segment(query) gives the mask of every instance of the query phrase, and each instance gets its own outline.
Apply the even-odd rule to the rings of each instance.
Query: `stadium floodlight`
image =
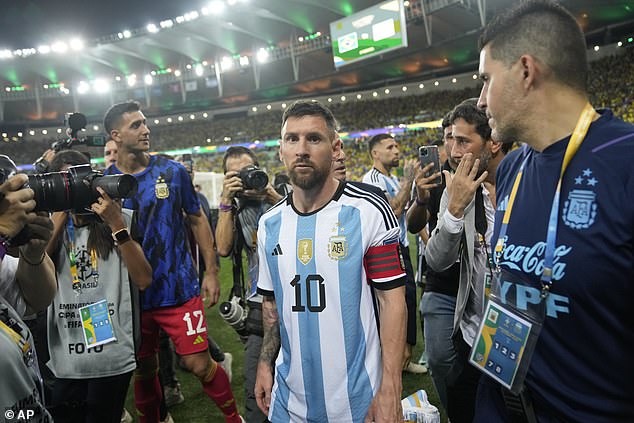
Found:
[[[390,92],[389,88],[386,88],[384,91],[385,94],[389,94]]]
[[[35,135],[35,131],[34,130],[30,130],[29,133],[29,135],[34,136]]]
[[[159,31],[159,27],[155,24],[152,23],[148,24],[146,28],[149,33],[156,33]]]
[[[230,6],[232,6],[236,4],[237,2],[237,0],[227,0],[227,4]]]
[[[2,135],[3,138],[7,138],[8,134],[5,132],[3,132]]]
[[[132,35],[130,30],[124,30],[122,33],[124,38],[126,38],[126,39],[131,37],[131,35]]]
[[[5,86],[5,91],[8,92],[12,91],[11,90],[11,88],[7,86],[6,88]]]
[[[212,140],[209,138],[207,138],[206,141],[207,143],[211,143]]]
[[[98,131],[99,130],[99,126],[97,125],[93,125],[93,129],[94,131]]]
[[[284,109],[288,106],[287,105],[286,103],[282,103],[281,105],[282,109]]]
[[[64,42],[60,41],[55,41],[51,46],[51,50],[56,53],[65,53],[68,49],[68,45]]]
[[[436,86],[438,86],[439,85],[439,81],[435,81],[434,84]]]
[[[106,80],[102,79],[96,79],[93,83],[94,91],[100,94],[106,93],[110,91],[110,85]]]
[[[409,7],[410,6],[410,2],[407,0],[405,0],[403,3],[403,4],[405,7]]]
[[[200,16],[198,12],[199,11],[190,11],[184,15],[185,20],[188,21],[194,20],[198,18]]]
[[[623,41],[619,41],[617,44],[617,47],[621,47],[623,43],[621,42]]]
[[[333,100],[332,99],[332,98],[329,97],[327,100],[330,104]]]
[[[23,135],[23,133],[21,132],[17,132],[17,136],[21,138]]]
[[[160,123],[159,119],[155,119],[154,122],[154,124],[158,125]]]
[[[455,83],[457,82],[457,78],[453,77],[455,78],[452,78],[452,81],[450,82]]]
[[[183,117],[182,116],[178,116],[178,121],[182,121],[181,122],[183,121]]]
[[[304,41],[304,37],[300,36],[299,38],[298,36],[298,42],[302,43]]]
[[[234,65],[232,58],[226,56],[221,59],[221,70],[224,72],[228,71],[232,69]]]
[[[144,81],[146,85],[152,85],[153,81],[153,79],[152,75],[148,74],[144,76]]]
[[[153,71],[150,72],[151,77],[152,76],[156,76],[157,72],[153,70]]]
[[[357,99],[361,99],[362,97],[362,95],[361,94],[357,94],[356,97]]]
[[[42,132],[43,135],[47,135],[48,133],[49,132],[45,129],[43,129]]]
[[[134,87],[136,84],[136,75],[134,74],[130,74],[132,75],[127,76],[127,83],[129,87]]]
[[[420,88],[418,89],[424,89],[425,85],[422,83],[420,83],[418,87]]]
[[[42,45],[37,48],[37,49],[40,54],[46,54],[50,53],[51,49],[52,48],[48,45]]]
[[[406,87],[408,86],[403,86],[402,89],[403,92],[406,92],[408,88]]]
[[[85,94],[89,91],[90,87],[88,83],[84,81],[80,81],[77,87],[77,90],[78,94],[82,95]]]
[[[251,108],[252,112],[257,112],[257,106],[256,108],[255,106]]]
[[[378,95],[379,94],[375,91],[375,93],[374,91],[372,95],[374,96],[372,97],[377,97]]]
[[[195,74],[200,77],[201,76],[203,75],[204,71],[204,66],[203,68],[202,64],[197,64],[195,67]]]
[[[180,77],[181,75],[181,71],[178,69],[177,68],[174,72],[174,76],[176,77]]]
[[[344,102],[346,101],[346,96],[341,96],[340,99],[343,103]]]
[[[226,136],[223,138],[225,142],[231,141],[231,137],[227,136]]]
[[[203,59],[202,64],[203,66],[207,66],[209,65],[208,61],[204,60]]]
[[[13,57],[13,53],[9,50],[5,49],[6,50],[0,50],[0,59],[5,59]]]
[[[177,16],[175,19],[175,20],[177,24],[181,24],[185,22],[185,20],[184,16]]]
[[[475,80],[478,79],[478,75],[477,74],[473,74],[472,78]]]
[[[208,117],[208,113],[206,112],[205,112],[202,114],[203,118],[207,118]]]
[[[168,123],[172,123],[173,119],[170,117],[168,117],[167,120]]]
[[[59,128],[55,131],[59,134],[61,134],[62,133],[62,129],[60,128]]]
[[[259,63],[263,63],[267,61],[269,58],[269,53],[266,49],[262,48],[260,48],[257,52],[256,56],[257,60]]]
[[[186,69],[191,70],[192,69],[192,65],[191,64],[187,64],[186,67]]]
[[[189,118],[192,120],[196,119],[195,118],[195,115],[194,114],[190,114]]]
[[[213,0],[209,5],[209,9],[212,14],[217,15],[224,13],[226,7],[224,2],[220,0]]]
[[[207,7],[202,7],[201,10],[202,15],[207,16],[211,13],[209,8]]]
[[[269,104],[266,106],[267,110],[271,110],[272,106]]]
[[[120,31],[117,35],[117,36],[119,39],[123,39],[124,37],[123,33],[121,32]]]
[[[173,22],[171,19],[167,19],[160,22],[160,24],[159,24],[161,28],[170,28],[172,27],[174,23]]]
[[[81,51],[84,47],[84,43],[81,39],[77,38],[73,38],[69,41],[69,45],[72,51]]]
[[[239,61],[240,66],[245,67],[249,66],[249,58],[246,56],[240,56]]]
[[[594,46],[594,51],[597,52],[599,51],[600,47],[597,45]]]

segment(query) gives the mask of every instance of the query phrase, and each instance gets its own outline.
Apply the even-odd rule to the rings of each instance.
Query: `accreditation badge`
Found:
[[[506,270],[494,273],[491,290],[480,325],[469,356],[469,361],[481,371],[514,393],[519,393],[523,385],[538,338],[545,319],[545,301],[541,300],[532,307],[524,309],[518,308],[516,302],[509,295],[501,295],[501,287],[506,284],[505,294],[509,292],[508,284],[522,284],[517,277]]]
[[[107,301],[105,299],[83,307],[79,308],[85,343],[88,349],[117,340],[114,334]]]

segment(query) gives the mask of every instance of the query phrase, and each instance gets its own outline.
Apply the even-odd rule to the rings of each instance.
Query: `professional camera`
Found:
[[[242,181],[243,185],[245,189],[253,189],[258,191],[262,191],[266,187],[268,183],[268,176],[265,172],[254,165],[250,165],[245,167],[240,170],[239,175]]]
[[[247,314],[244,308],[240,303],[241,301],[239,297],[233,296],[230,301],[226,301],[220,304],[219,308],[219,312],[222,318],[242,337],[247,337],[249,333],[246,327]]]
[[[100,172],[92,170],[89,164],[69,167],[67,171],[42,174],[29,175],[26,187],[31,188],[35,193],[34,198],[36,202],[35,211],[54,211],[73,210],[79,213],[85,213],[90,205],[98,200],[100,195],[96,187],[100,187],[112,198],[128,198],[136,194],[137,188],[136,178],[131,175],[118,175],[104,176]],[[8,156],[0,155],[0,177],[7,179],[17,173],[17,169],[13,161]],[[0,183],[4,182],[1,178]]]

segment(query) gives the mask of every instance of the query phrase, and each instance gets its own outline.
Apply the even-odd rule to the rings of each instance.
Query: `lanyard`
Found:
[[[30,367],[34,363],[34,358],[33,351],[27,339],[19,334],[13,329],[6,324],[1,318],[0,320],[0,329],[6,333],[13,341],[18,347],[21,351],[25,365]]]
[[[75,227],[71,216],[69,214],[67,225],[67,232],[69,240],[69,260],[72,279],[72,287],[74,292],[78,295],[81,293],[81,281],[79,280],[77,266],[77,258],[75,252]],[[92,248],[90,252],[92,272],[95,279],[98,277],[98,264],[96,251]]]
[[[561,187],[564,174],[571,160],[577,152],[586,135],[595,113],[593,107],[588,103],[586,103],[573,132],[565,152],[559,178],[554,195],[549,220],[544,258],[544,269],[541,278],[542,288],[541,297],[544,298],[548,295],[552,281],[552,272],[554,263],[554,253],[556,246],[556,236],[558,224],[558,217]],[[524,168],[529,157],[527,153],[526,156],[519,169],[513,185],[506,210],[504,214],[499,236],[495,248],[495,260],[498,267],[504,246],[506,234],[518,188],[523,174]]]

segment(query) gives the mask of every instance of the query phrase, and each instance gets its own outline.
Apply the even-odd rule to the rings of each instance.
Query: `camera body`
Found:
[[[243,168],[239,171],[239,176],[241,179],[245,190],[246,189],[251,189],[255,190],[260,191],[264,190],[267,185],[269,180],[268,176],[265,172],[254,165],[250,165]]]
[[[241,299],[234,295],[230,300],[224,302],[219,305],[219,312],[221,316],[240,336],[244,338],[248,337],[249,333],[247,329],[247,312],[241,303]]]
[[[79,131],[85,129],[87,122],[85,115],[77,112],[75,113],[69,113],[65,114],[65,124],[68,126],[69,138],[55,142],[51,145],[51,149],[56,152],[66,149],[70,149],[75,144],[81,144],[92,147],[104,147],[107,140],[105,136],[101,135],[97,136],[88,136],[81,138],[77,137]]]

